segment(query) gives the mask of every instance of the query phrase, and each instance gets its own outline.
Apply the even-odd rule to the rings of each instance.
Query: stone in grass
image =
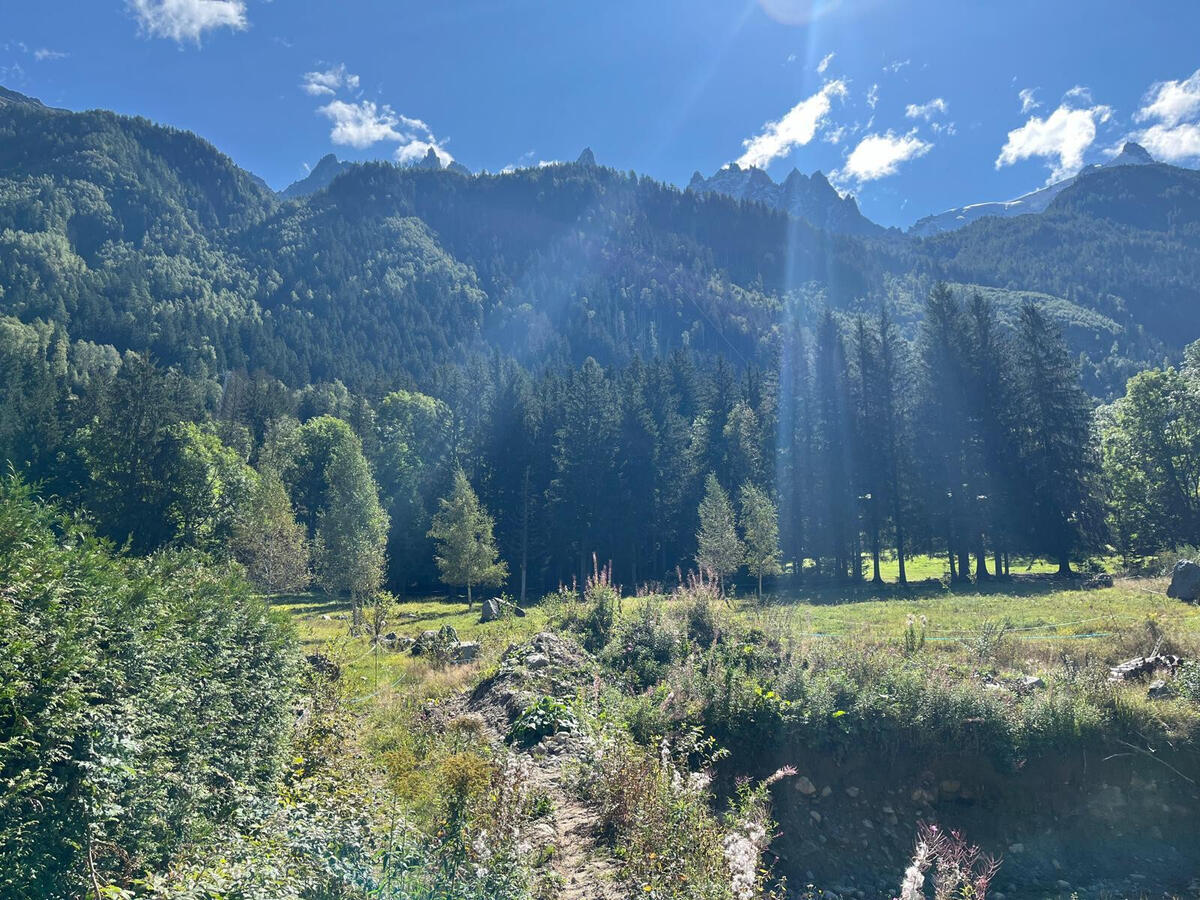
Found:
[[[502,615],[501,601],[496,598],[489,598],[484,600],[481,605],[481,623],[488,623],[500,619]]]
[[[464,642],[460,641],[455,643],[451,646],[451,658],[456,663],[463,663],[472,661],[478,657],[480,646],[478,642]]]
[[[1192,602],[1200,601],[1200,565],[1193,561],[1183,560],[1176,563],[1172,571],[1171,580],[1167,590],[1167,597]]]
[[[1161,699],[1168,699],[1174,696],[1174,689],[1162,679],[1151,682],[1147,692],[1147,697],[1154,700]]]

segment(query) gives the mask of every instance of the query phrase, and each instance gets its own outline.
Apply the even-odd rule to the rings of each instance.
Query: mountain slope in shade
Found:
[[[986,216],[1008,217],[1045,211],[1058,194],[1071,185],[1082,175],[1104,168],[1123,166],[1152,165],[1156,162],[1144,148],[1134,142],[1127,142],[1120,153],[1107,163],[1089,166],[1076,175],[1008,201],[979,203],[957,208],[922,218],[907,230],[910,235],[922,237],[957,229]]]
[[[742,168],[733,163],[706,179],[698,171],[694,174],[687,189],[697,193],[717,193],[743,201],[756,202],[787,213],[831,233],[866,236],[884,233],[885,229],[863,216],[852,196],[839,194],[820,171],[806,177],[794,168],[782,183],[777,183],[763,170],[756,167]]]
[[[306,177],[290,185],[278,193],[285,199],[292,199],[309,196],[327,187],[337,176],[359,164],[349,161],[340,160],[331,153],[321,158]],[[412,164],[416,168],[436,170],[444,169],[465,176],[472,176],[471,170],[457,161],[453,161],[444,167],[436,153],[431,148],[420,161]]]
[[[338,160],[334,153],[329,153],[320,159],[306,177],[293,183],[280,192],[281,196],[288,199],[308,196],[328,186],[335,177],[354,164],[350,162]]]

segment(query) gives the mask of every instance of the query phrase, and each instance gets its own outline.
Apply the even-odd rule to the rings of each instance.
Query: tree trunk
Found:
[[[472,610],[473,605],[472,588],[471,582],[469,580],[467,583],[468,611]]]
[[[758,575],[758,585],[757,598],[760,604],[762,600],[762,582],[763,578],[761,570]]]
[[[999,548],[995,548],[994,551],[994,571],[997,577],[1000,577],[1003,573],[1002,558],[1002,554]]]
[[[1070,565],[1069,555],[1065,552],[1059,554],[1058,562],[1059,566],[1057,574],[1061,577],[1068,577],[1073,574]]]
[[[529,532],[529,503],[530,481],[530,466],[525,467],[523,482],[523,501],[522,524],[520,570],[520,603],[524,606],[526,596]]]
[[[873,569],[872,584],[883,584],[880,568],[880,541],[878,528],[876,526],[872,538],[872,563]]]
[[[976,578],[977,582],[991,577],[987,569],[986,554],[982,534],[980,536],[976,554],[977,558],[976,573]]]
[[[896,529],[896,534],[897,554],[899,570],[898,583],[903,586],[907,586],[906,562],[903,530],[897,520]]]

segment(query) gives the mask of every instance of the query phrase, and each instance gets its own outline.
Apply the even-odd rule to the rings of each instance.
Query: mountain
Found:
[[[923,237],[960,228],[983,217],[1008,217],[1043,212],[1058,194],[1077,180],[1082,175],[1103,168],[1111,167],[1153,165],[1155,161],[1144,148],[1134,142],[1127,142],[1118,155],[1106,163],[1087,167],[1081,173],[1006,202],[985,202],[949,210],[939,214],[924,217],[908,229],[909,234],[918,237]]]
[[[348,161],[340,161],[332,152],[321,158],[318,162],[304,178],[293,183],[279,193],[285,199],[292,199],[308,196],[327,187],[335,177],[348,169],[354,164]]]
[[[260,370],[294,386],[339,380],[352,390],[367,392],[435,383],[447,367],[487,355],[514,358],[533,368],[582,363],[621,364],[688,349],[702,359],[724,358],[737,365],[769,365],[794,329],[812,327],[825,307],[845,316],[892,304],[904,329],[915,331],[924,299],[939,280],[985,294],[1010,311],[1026,299],[1046,309],[1087,363],[1087,386],[1100,397],[1112,394],[1130,371],[1170,356],[1200,335],[1200,173],[1163,165],[1116,165],[1089,170],[1061,190],[1040,216],[986,217],[960,229],[917,240],[870,224],[820,176],[792,175],[779,186],[759,170],[728,169],[686,191],[599,165],[586,150],[576,162],[466,177],[427,157],[418,165],[343,162],[327,156],[285,202],[207,142],[189,133],[102,111],[58,111],[6,96],[0,108],[0,315],[66,329],[72,341],[152,354],[161,364],[219,377],[234,369]],[[816,227],[790,211],[801,206],[829,228]],[[844,232],[857,215],[862,234]]]
[[[741,168],[734,162],[705,179],[699,172],[694,173],[687,189],[697,193],[717,193],[743,201],[760,203],[793,216],[831,233],[864,236],[881,235],[885,230],[862,215],[853,196],[839,194],[820,171],[806,177],[794,168],[782,183],[777,183],[763,170],[756,167]]]
[[[23,105],[34,106],[43,109],[47,109],[41,101],[0,86],[0,107],[11,105]]]

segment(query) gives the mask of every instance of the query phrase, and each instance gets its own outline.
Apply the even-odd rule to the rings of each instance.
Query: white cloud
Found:
[[[316,110],[333,122],[330,138],[333,143],[363,149],[380,142],[394,142],[398,145],[393,155],[398,162],[407,163],[422,159],[432,148],[445,166],[454,158],[436,138],[427,124],[422,120],[398,114],[388,105],[378,105],[371,101],[348,102],[336,99]]]
[[[1063,103],[1079,103],[1087,105],[1094,104],[1093,96],[1090,89],[1081,85],[1076,85],[1070,89],[1063,95]]]
[[[169,38],[181,43],[188,40],[198,43],[201,36],[207,30],[227,27],[236,30],[244,30],[248,25],[245,0],[128,0],[129,6],[144,33],[149,36]]]
[[[435,142],[414,138],[399,146],[394,153],[395,160],[399,163],[405,164],[419,161],[425,157],[432,148],[444,168],[454,159],[451,155]]]
[[[921,118],[927,121],[932,119],[937,115],[947,113],[948,107],[946,102],[942,97],[937,97],[923,104],[908,104],[905,113],[906,117],[913,119]]]
[[[817,65],[816,70],[819,74],[824,74],[835,56],[835,52],[831,52],[824,57],[823,57]]]
[[[1041,104],[1035,99],[1035,94],[1038,88],[1026,88],[1019,91],[1019,98],[1021,102],[1021,114],[1027,114],[1035,109],[1040,108]]]
[[[822,139],[826,142],[832,145],[837,145],[842,141],[846,134],[847,130],[845,126],[840,126],[826,131]]]
[[[1060,180],[1076,173],[1083,166],[1083,155],[1095,140],[1098,124],[1108,121],[1113,111],[1103,104],[1086,108],[1072,108],[1064,103],[1046,118],[1032,116],[1020,127],[1009,132],[1005,143],[995,163],[997,169],[1029,158],[1043,158],[1051,161],[1052,170],[1047,183]]]
[[[370,100],[351,103],[340,100],[334,100],[317,111],[334,122],[330,137],[334,144],[347,145],[361,149],[381,141],[406,141],[408,136],[399,131],[400,119],[387,104],[380,107]]]
[[[1155,158],[1168,162],[1177,163],[1200,159],[1200,95],[1200,69],[1186,79],[1154,83],[1143,98],[1143,105],[1134,115],[1134,120],[1140,123],[1149,123],[1142,131],[1131,134],[1129,138],[1143,145]]]
[[[865,137],[853,148],[841,170],[830,173],[833,180],[842,183],[856,182],[860,184],[895,174],[902,163],[924,156],[934,145],[918,138],[915,130],[901,136],[889,131],[885,134],[872,134]]]
[[[313,71],[304,74],[301,83],[302,90],[313,96],[332,96],[343,89],[354,91],[358,89],[360,82],[359,76],[349,73],[344,63],[322,71]]]
[[[47,61],[51,61],[65,58],[70,55],[65,52],[58,51],[46,48],[40,48],[34,51],[34,57],[38,62]]]
[[[845,82],[836,80],[825,83],[818,92],[798,103],[780,119],[765,124],[760,134],[743,142],[745,151],[737,161],[741,167],[755,166],[763,168],[773,160],[789,153],[793,148],[809,144],[831,111],[833,97],[844,98],[847,92]]]
[[[879,85],[875,82],[868,90],[866,100],[868,105],[871,109],[875,108],[878,102],[878,97]]]
[[[1181,123],[1174,126],[1155,124],[1132,137],[1156,159],[1172,163],[1179,163],[1200,159],[1200,123]]]
[[[902,60],[897,60],[883,67],[883,71],[894,74],[911,64],[911,59],[904,59]]]
[[[1158,120],[1164,125],[1171,126],[1196,118],[1200,111],[1200,69],[1186,79],[1177,81],[1167,81],[1154,84],[1146,95],[1143,106],[1134,116],[1136,121]]]

